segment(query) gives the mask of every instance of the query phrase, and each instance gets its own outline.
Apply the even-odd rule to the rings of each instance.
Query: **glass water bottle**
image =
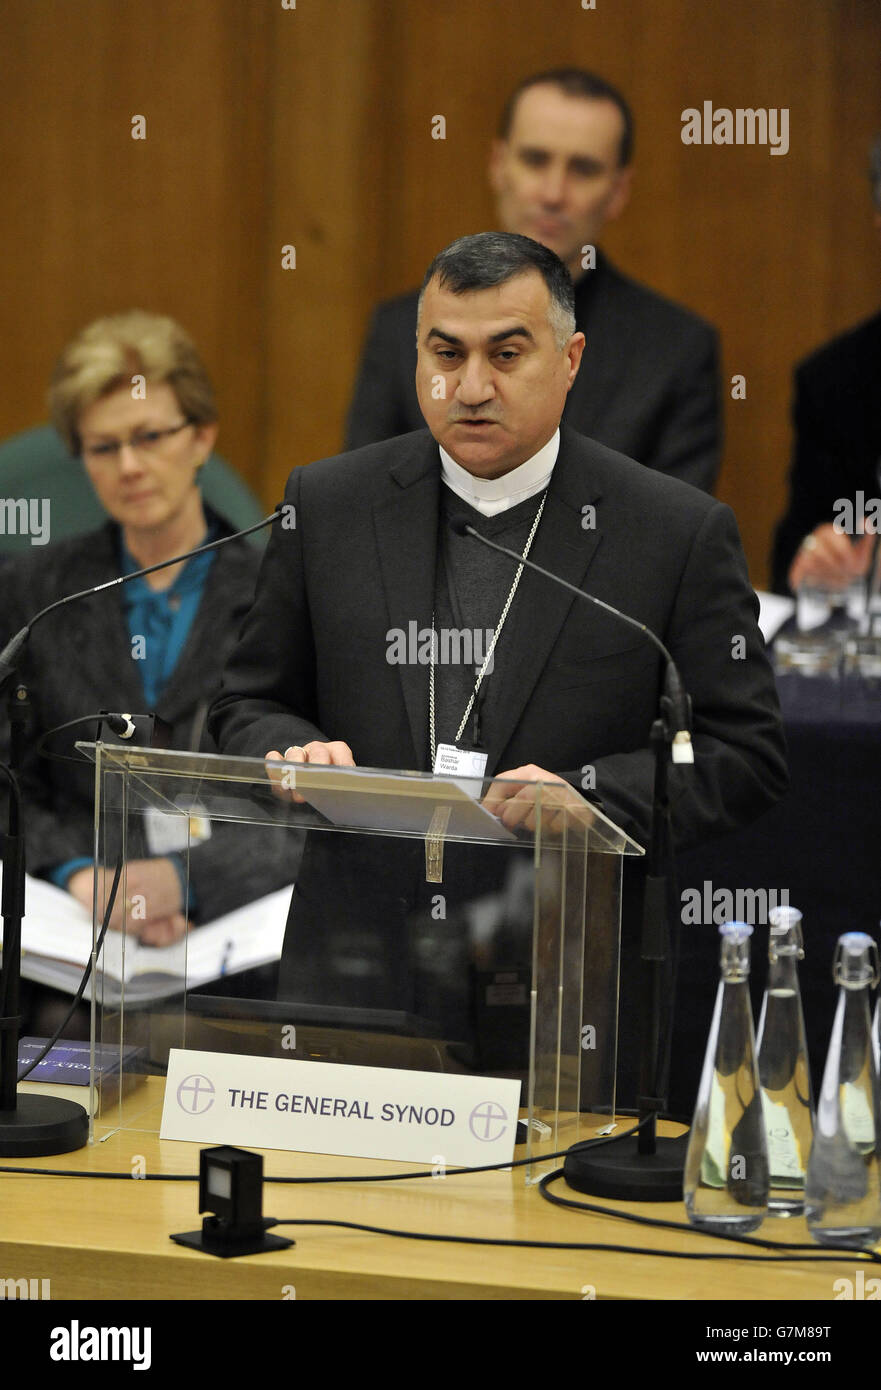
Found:
[[[749,991],[749,948],[752,926],[732,921],[721,925],[720,978],[685,1163],[684,1198],[688,1218],[697,1228],[724,1233],[744,1233],[757,1229],[767,1212],[769,1189],[768,1160]]]
[[[879,1180],[879,1100],[879,1076],[870,1024],[869,990],[878,983],[878,952],[872,938],[855,931],[839,937],[833,967],[838,996],[817,1111],[814,1140],[807,1171],[805,1194],[805,1213],[810,1234],[821,1244],[861,1247],[874,1245],[881,1237],[881,1184]]]
[[[769,1214],[783,1216],[797,1215],[803,1213],[805,1175],[813,1137],[813,1101],[804,1022],[798,978],[798,962],[804,958],[800,911],[786,905],[770,911],[769,964],[767,985],[763,999],[757,1038],[758,1061],[769,1163]]]

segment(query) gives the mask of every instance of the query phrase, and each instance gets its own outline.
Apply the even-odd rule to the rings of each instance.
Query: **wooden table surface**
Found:
[[[739,1260],[691,1260],[607,1251],[522,1249],[419,1241],[320,1226],[282,1227],[274,1233],[295,1237],[295,1248],[225,1261],[178,1246],[168,1236],[200,1227],[198,1183],[24,1175],[0,1171],[0,1275],[51,1280],[51,1299],[534,1299],[595,1299],[832,1300],[834,1279],[853,1274],[860,1256],[812,1266],[804,1258],[768,1265]],[[679,1252],[741,1250],[694,1232],[651,1229],[614,1218],[553,1208],[518,1170],[370,1184],[287,1185],[264,1183],[264,1216],[346,1220],[396,1229],[498,1238],[616,1244]],[[115,1131],[102,1141],[72,1154],[36,1159],[0,1159],[0,1169],[12,1166],[72,1171],[198,1174],[199,1145],[162,1140],[146,1129]],[[407,1164],[265,1150],[265,1177],[408,1172]],[[765,1220],[757,1235],[791,1243],[809,1240],[803,1220]],[[682,1203],[629,1205],[607,1202],[607,1207],[685,1222]],[[163,1082],[150,1078],[157,1096],[153,1122],[157,1131]],[[585,1201],[560,1181],[554,1192]]]

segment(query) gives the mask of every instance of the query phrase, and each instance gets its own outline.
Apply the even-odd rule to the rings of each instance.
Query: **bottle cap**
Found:
[[[753,927],[746,923],[735,921],[725,921],[719,927],[719,933],[723,936],[735,939],[748,940],[753,932]]]
[[[724,979],[735,982],[745,980],[749,975],[750,952],[750,940],[754,929],[748,924],[740,922],[724,922],[718,927],[721,938],[720,961]]]
[[[803,939],[801,927],[802,915],[798,909],[787,905],[772,908],[768,915],[770,925],[769,946],[769,957],[772,962],[780,957],[793,956],[800,960],[804,959]]]
[[[864,932],[848,932],[839,937],[833,961],[833,978],[836,984],[853,989],[868,986],[876,987],[879,981],[878,951],[874,940]]]

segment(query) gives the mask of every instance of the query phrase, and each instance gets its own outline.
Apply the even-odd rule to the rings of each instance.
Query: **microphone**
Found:
[[[124,740],[130,740],[137,731],[136,725],[131,715],[125,712],[117,713],[104,711],[103,719],[112,731]]]
[[[3,960],[0,975],[0,1156],[44,1155],[67,1152],[83,1147],[88,1139],[88,1120],[83,1106],[56,1097],[17,1095],[21,930],[25,907],[25,877],[23,807],[16,772],[20,757],[27,700],[20,698],[24,688],[10,691],[10,766],[2,768],[10,779],[8,833],[0,836],[0,860],[5,860],[0,916],[3,922]],[[0,690],[15,680],[17,658],[38,621],[62,606],[176,564],[264,528],[283,514],[281,506],[256,524],[166,560],[56,600],[38,612],[0,651]],[[132,739],[144,717],[111,712],[102,716],[119,738]]]
[[[282,509],[280,505],[274,512],[251,526],[158,563],[61,598],[42,609],[17,633],[9,640],[0,653],[0,690],[14,674],[16,659],[36,623],[56,609],[74,601],[125,583],[179,563],[200,554],[214,550],[230,542],[240,539],[265,527],[282,515]]]
[[[875,526],[875,538],[872,546],[870,563],[866,575],[865,595],[864,600],[866,631],[867,635],[871,635],[872,629],[872,607],[881,587],[881,575],[879,575],[879,552],[881,552],[881,522],[876,513]],[[881,458],[876,462],[875,479],[881,493]]]
[[[694,755],[690,732],[691,703],[671,653],[651,629],[614,606],[582,590],[516,552],[489,540],[462,519],[451,526],[457,536],[469,535],[490,548],[538,572],[580,598],[585,599],[640,633],[655,646],[665,661],[664,691],[660,701],[660,717],[652,724],[651,739],[655,769],[650,838],[643,903],[640,957],[643,965],[643,1024],[638,1103],[640,1122],[636,1137],[595,1152],[592,1144],[572,1146],[564,1160],[563,1177],[572,1188],[589,1194],[628,1200],[678,1200],[681,1194],[687,1135],[676,1139],[657,1138],[656,1119],[666,1106],[679,932],[669,913],[669,885],[673,837],[663,834],[669,823],[667,765],[662,752],[666,742],[670,744],[672,763],[694,764]],[[669,983],[664,975],[672,958],[673,980]],[[671,927],[676,941],[671,953]]]
[[[575,595],[592,603],[639,632],[657,648],[665,662],[664,694],[661,701],[664,712],[669,715],[670,725],[675,731],[671,743],[671,761],[680,764],[694,764],[694,754],[690,731],[691,719],[691,702],[671,654],[654,632],[645,625],[612,605],[579,588],[518,553],[485,537],[464,520],[460,519],[453,522],[451,528],[457,536],[470,536],[496,551],[533,570],[565,588]]]

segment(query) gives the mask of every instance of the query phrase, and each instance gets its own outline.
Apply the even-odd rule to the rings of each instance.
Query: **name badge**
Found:
[[[487,753],[478,750],[461,748],[453,744],[441,744],[437,745],[435,760],[433,771],[437,775],[443,775],[483,779],[487,762]]]
[[[162,856],[183,851],[210,838],[211,834],[211,822],[202,806],[194,803],[188,807],[182,806],[179,815],[149,806],[145,813],[145,829],[148,851],[153,856]]]

